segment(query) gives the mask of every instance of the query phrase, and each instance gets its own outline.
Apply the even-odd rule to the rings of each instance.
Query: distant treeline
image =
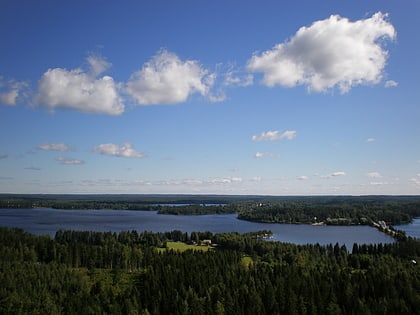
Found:
[[[161,210],[165,208],[171,208],[178,205],[194,205],[203,207],[209,205],[225,205],[241,199],[241,196],[195,195],[44,195],[30,194],[26,195],[22,194],[0,194],[0,208],[38,208],[42,207],[46,208],[65,209],[78,209],[83,210],[88,209],[121,210]]]
[[[229,214],[236,213],[238,207],[234,204],[220,205],[215,205],[209,204],[207,205],[194,205],[172,206],[159,206],[157,210],[159,214],[187,215],[195,215],[216,214]]]
[[[355,244],[351,250],[337,244],[328,246],[312,245],[305,246],[260,240],[255,236],[262,233],[239,234],[235,233],[213,234],[209,232],[194,232],[190,234],[178,231],[164,233],[138,232],[134,231],[117,233],[58,231],[54,239],[47,236],[35,236],[18,229],[0,228],[0,314],[417,314],[420,307],[420,269],[417,263],[420,259],[420,241],[405,237],[394,244],[362,245]],[[218,246],[208,252],[189,250],[181,252],[156,249],[164,246],[168,240],[188,242],[209,239]]]
[[[0,208],[31,208],[44,207],[60,209],[105,209],[122,210],[154,210],[161,214],[193,215],[237,213],[239,219],[261,222],[307,224],[324,222],[325,224],[338,225],[345,225],[358,224],[369,225],[373,222],[384,221],[388,224],[393,225],[411,222],[414,217],[420,216],[420,196],[295,196],[240,196],[206,195],[7,195],[0,195]]]
[[[384,221],[388,224],[393,225],[411,222],[414,217],[420,216],[420,197],[399,196],[377,197],[311,197],[290,199],[275,203],[271,202],[242,206],[238,212],[238,218],[240,219],[260,222],[305,224],[322,223],[336,225],[351,225],[356,224],[369,225],[373,222]]]

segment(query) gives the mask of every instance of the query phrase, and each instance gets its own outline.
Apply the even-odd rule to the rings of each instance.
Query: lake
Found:
[[[179,230],[190,233],[194,231],[209,231],[213,233],[228,232],[237,232],[241,233],[265,230],[271,230],[273,234],[273,240],[298,244],[336,244],[345,245],[350,251],[354,243],[364,244],[385,243],[393,243],[394,239],[372,227],[366,226],[316,226],[306,225],[261,223],[238,220],[236,214],[207,215],[193,216],[161,215],[154,211],[97,210],[62,210],[41,208],[39,209],[0,209],[0,226],[21,228],[33,234],[54,236],[57,230],[87,230],[109,232],[107,231],[117,232],[130,230],[160,232]]]
[[[408,236],[420,239],[420,217],[416,218],[415,218],[412,223],[395,226],[395,228],[401,230],[405,232],[407,236]]]

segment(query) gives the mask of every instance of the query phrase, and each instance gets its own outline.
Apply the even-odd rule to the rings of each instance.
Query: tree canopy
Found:
[[[0,228],[0,314],[7,314],[201,314],[416,314],[420,308],[420,269],[416,263],[420,258],[420,243],[417,239],[405,238],[392,244],[356,245],[351,249],[335,244],[325,246],[315,245],[296,245],[261,240],[258,236],[269,232],[241,234],[235,233],[213,234],[209,232],[195,232],[188,234],[181,231],[158,233],[129,231],[117,233],[58,231],[54,238],[47,236],[35,236],[18,229]],[[190,249],[182,251],[165,249],[168,240],[191,243],[202,240],[211,240],[211,250],[205,251]]]

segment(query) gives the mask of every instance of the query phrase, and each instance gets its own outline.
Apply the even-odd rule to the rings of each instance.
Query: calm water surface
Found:
[[[41,209],[0,209],[0,226],[13,227],[19,227],[33,234],[54,236],[57,230],[77,230],[108,231],[117,232],[131,230],[161,232],[176,230],[181,230],[189,233],[193,231],[209,231],[214,233],[225,232],[237,232],[242,233],[263,230],[271,230],[273,234],[273,240],[301,244],[316,243],[323,244],[338,243],[351,249],[354,243],[364,244],[383,243],[393,243],[394,239],[372,227],[366,226],[320,226],[285,224],[276,224],[260,223],[238,220],[236,214],[190,216],[160,215],[153,211],[96,210],[60,210],[43,208]],[[420,218],[416,224],[420,225]]]
[[[400,230],[405,231],[406,235],[411,237],[418,238],[420,239],[420,217],[416,218],[415,218],[412,223],[408,224],[401,225],[395,226],[395,228]]]

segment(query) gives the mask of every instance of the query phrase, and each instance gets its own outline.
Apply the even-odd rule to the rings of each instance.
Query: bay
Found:
[[[395,228],[399,230],[401,230],[405,232],[407,236],[420,239],[420,217],[416,217],[418,218],[414,218],[412,222],[408,224],[396,225]]]
[[[133,230],[140,232],[144,231],[161,232],[179,230],[190,233],[194,231],[209,231],[213,233],[232,232],[244,233],[270,229],[273,233],[272,240],[300,244],[319,244],[323,245],[339,243],[346,246],[350,251],[354,243],[363,244],[391,243],[396,242],[393,238],[369,226],[321,226],[286,224],[262,223],[238,220],[236,214],[205,215],[189,216],[167,215],[160,215],[153,211],[98,210],[61,210],[45,208],[33,209],[0,209],[0,226],[21,228],[36,235],[49,235],[53,237],[58,230],[73,230],[110,232],[117,232]]]

